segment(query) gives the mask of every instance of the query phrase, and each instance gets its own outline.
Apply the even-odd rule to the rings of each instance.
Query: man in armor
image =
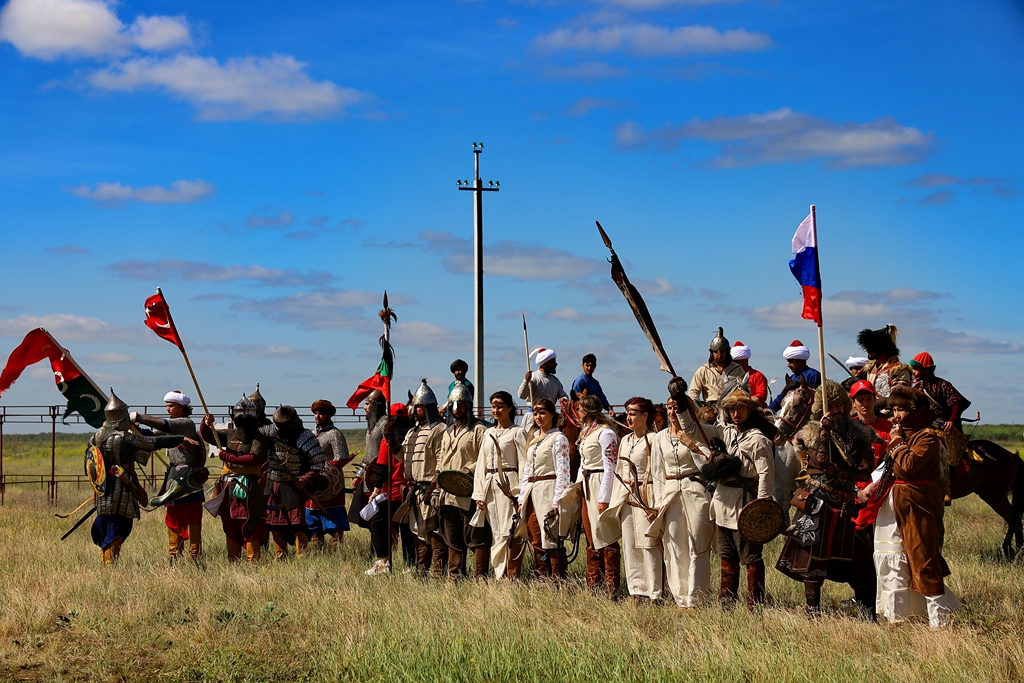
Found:
[[[250,395],[241,399],[232,410],[233,429],[218,431],[223,447],[218,454],[224,465],[211,502],[220,501],[211,512],[220,517],[225,534],[229,561],[239,561],[244,546],[247,560],[250,564],[259,560],[262,548],[268,538],[266,501],[263,492],[266,481],[264,469],[274,441],[259,430],[270,423],[265,414],[266,403],[257,386],[256,390]],[[214,417],[206,414],[200,428],[200,434],[206,442],[213,442]]]
[[[379,390],[375,389],[365,398],[364,407],[367,426],[366,431],[364,457],[357,469],[353,482],[353,499],[348,517],[355,519],[357,524],[364,528],[369,528],[369,522],[361,517],[360,512],[370,501],[369,496],[375,486],[376,465],[379,454],[381,441],[387,427],[388,406],[384,394]]]
[[[742,367],[732,360],[729,340],[725,338],[723,328],[719,327],[716,335],[709,345],[709,361],[697,369],[690,384],[687,394],[699,405],[708,404],[714,405],[718,401],[724,381],[728,378],[742,379],[745,373]]]
[[[322,399],[314,402],[311,407],[316,424],[314,432],[324,453],[327,463],[326,467],[338,468],[339,472],[352,460],[344,434],[334,425],[332,419],[336,412],[335,406],[329,401]],[[325,534],[331,537],[330,549],[337,550],[342,540],[344,531],[350,529],[344,504],[344,490],[343,488],[337,504],[323,511],[311,500],[307,501],[305,514],[311,542],[314,546],[324,547]]]
[[[166,505],[165,523],[168,529],[168,554],[172,562],[179,558],[188,542],[190,559],[197,561],[201,552],[202,542],[202,518],[204,495],[202,485],[208,475],[205,465],[205,452],[201,446],[186,442],[175,448],[166,449],[169,465],[160,494],[152,499],[153,506]],[[164,401],[168,416],[164,418],[131,412],[130,417],[134,424],[152,428],[157,435],[174,434],[184,436],[198,443],[198,435],[195,424],[191,418],[192,410],[190,398],[180,391],[175,390],[164,395]]]
[[[875,387],[877,398],[877,408],[884,411],[887,407],[887,401],[892,389],[897,386],[911,386],[912,378],[910,368],[899,360],[899,349],[896,344],[898,331],[895,325],[886,325],[879,330],[863,329],[858,333],[857,342],[866,351],[869,361],[864,368],[864,378],[871,382]]]
[[[111,389],[110,398],[104,409],[105,420],[102,426],[90,439],[90,444],[101,451],[107,476],[104,492],[95,499],[97,514],[91,529],[92,541],[101,548],[103,564],[113,564],[118,558],[122,544],[131,533],[135,519],[140,518],[140,507],[148,505],[148,497],[135,472],[135,463],[145,467],[152,452],[161,448],[176,448],[186,440],[183,435],[145,436],[132,432],[128,405],[119,399]]]
[[[267,496],[267,522],[275,548],[277,560],[287,557],[289,543],[294,539],[297,556],[304,556],[309,537],[305,516],[305,503],[317,486],[317,481],[327,459],[316,436],[309,430],[305,428],[294,407],[285,404],[274,411],[272,423],[261,428],[262,434],[273,439],[273,447],[268,456],[267,482],[264,492]]]
[[[847,583],[854,589],[856,601],[867,618],[874,620],[875,580],[872,545],[869,536],[856,530],[854,519],[857,512],[857,482],[869,482],[875,461],[873,446],[877,438],[873,429],[850,417],[851,400],[839,383],[830,380],[816,390],[811,417],[820,421],[820,428],[806,467],[808,476],[803,488],[796,491],[794,498],[797,510],[790,533],[775,567],[784,574],[803,583],[808,614],[815,617],[820,611],[820,593],[824,580]],[[828,413],[823,416],[823,394],[828,396]],[[812,431],[816,425],[812,422],[807,428]]]
[[[413,425],[404,438],[402,456],[409,484],[406,490],[406,500],[410,508],[409,526],[413,534],[416,554],[416,571],[425,576],[431,567],[432,557],[431,532],[437,528],[437,510],[430,505],[430,496],[435,484],[434,480],[440,443],[446,428],[439,415],[436,397],[424,378],[411,399]]]
[[[433,550],[434,577],[443,577],[443,564],[447,560],[449,577],[455,579],[465,576],[465,558],[467,547],[473,547],[475,555],[474,575],[478,577],[486,576],[489,562],[490,527],[479,528],[470,527],[472,501],[470,496],[459,497],[437,488],[432,494],[431,502],[438,511],[438,527],[431,538]],[[472,414],[472,396],[464,385],[456,384],[448,398],[448,404],[454,422],[445,429],[441,440],[437,463],[437,472],[452,470],[462,471],[472,476],[487,426]]]

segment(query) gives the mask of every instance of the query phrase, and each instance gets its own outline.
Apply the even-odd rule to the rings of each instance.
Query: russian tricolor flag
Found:
[[[804,299],[802,318],[814,321],[821,327],[822,321],[822,311],[821,307],[822,291],[817,249],[816,225],[813,207],[811,213],[800,224],[792,240],[792,247],[794,258],[789,263],[791,271],[801,285]]]

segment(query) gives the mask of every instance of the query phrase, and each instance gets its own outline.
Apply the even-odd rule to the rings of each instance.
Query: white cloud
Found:
[[[187,281],[226,282],[241,280],[252,280],[264,286],[290,286],[323,285],[335,280],[330,273],[319,271],[303,273],[293,269],[284,270],[255,265],[240,265],[224,266],[205,262],[176,259],[158,259],[153,261],[133,260],[125,260],[106,265],[105,269],[127,278],[136,280],[153,281],[176,279]]]
[[[569,322],[577,324],[587,324],[602,323],[626,321],[632,319],[632,316],[622,313],[605,313],[593,314],[582,312],[573,307],[563,307],[565,308],[551,310],[544,313],[539,317],[546,320],[555,320]]]
[[[300,349],[281,344],[270,344],[266,345],[260,344],[243,343],[233,345],[215,344],[196,347],[200,349],[231,353],[241,357],[265,359],[304,360],[321,360],[321,355],[310,349]]]
[[[934,135],[901,124],[887,116],[865,123],[838,123],[785,108],[762,114],[751,114],[732,117],[720,116],[707,120],[695,119],[680,125],[667,125],[648,132],[632,121],[621,124],[616,131],[616,144],[623,149],[642,149],[654,144],[666,149],[673,149],[681,139],[697,139],[720,145],[720,154],[709,162],[711,166],[721,168],[748,166],[757,164],[804,161],[825,158],[828,166],[838,168],[903,165],[922,161],[935,147]]]
[[[87,355],[85,359],[88,363],[103,364],[122,364],[135,362],[136,360],[133,356],[121,353],[112,352]]]
[[[117,182],[98,182],[93,189],[86,184],[70,189],[74,195],[110,206],[122,205],[128,201],[163,204],[168,203],[196,203],[216,193],[216,187],[211,183],[198,180],[179,180],[172,182],[170,188],[157,185],[137,188]]]
[[[169,58],[134,58],[91,72],[85,76],[87,82],[96,89],[113,92],[129,92],[142,89],[155,89],[193,105],[198,111],[198,118],[205,120],[227,120],[266,117],[283,120],[323,118],[342,113],[347,108],[365,101],[368,95],[355,89],[341,87],[330,81],[314,81],[306,71],[307,65],[286,54],[263,57],[230,58],[223,63],[212,57],[179,54]]]
[[[231,310],[256,313],[262,317],[276,322],[295,324],[303,328],[320,330],[351,329],[379,330],[379,321],[370,318],[366,311],[368,307],[380,308],[381,293],[352,290],[341,290],[325,288],[307,292],[301,292],[282,297],[263,299],[248,299],[231,304]],[[412,298],[389,293],[389,302],[393,305],[415,302]]]
[[[683,26],[674,28],[646,23],[610,25],[597,28],[562,28],[536,37],[533,42],[534,48],[546,52],[574,51],[607,53],[612,52],[625,52],[639,56],[676,56],[756,51],[771,47],[771,38],[767,34],[739,29],[722,31],[706,26]]]
[[[578,100],[570,107],[566,111],[566,115],[572,117],[582,117],[597,109],[614,107],[620,104],[619,100],[587,97],[583,97]]]
[[[741,1],[739,0],[603,0],[604,4],[622,8],[628,10],[655,10],[672,7],[681,6],[698,6],[728,3]]]
[[[245,227],[250,228],[279,229],[289,228],[294,222],[294,214],[290,211],[285,210],[273,215],[258,215],[254,214],[247,217],[245,221]]]
[[[187,21],[182,17],[159,16],[151,17],[139,16],[131,26],[127,26],[119,20],[114,11],[114,3],[103,0],[10,0],[0,13],[0,39],[12,43],[23,55],[50,61],[62,57],[83,57],[90,58],[126,55],[134,48],[150,51],[162,51],[190,45],[192,41]]]
[[[484,268],[487,275],[509,277],[521,280],[536,280],[549,281],[578,279],[595,273],[604,266],[604,262],[545,246],[515,241],[501,241],[489,246],[485,245]],[[447,232],[423,231],[419,235],[427,244],[427,250],[446,253],[441,264],[450,272],[470,275],[473,271],[473,259],[470,241]]]
[[[604,62],[591,61],[567,66],[549,66],[544,68],[542,75],[545,79],[552,80],[587,81],[591,81],[624,76],[627,72],[626,68],[612,66]]]
[[[451,328],[424,321],[407,321],[394,324],[392,331],[392,343],[398,348],[411,348],[428,351],[462,351],[471,348],[472,333],[467,332],[461,332]]]
[[[14,318],[0,319],[0,336],[11,337],[21,337],[31,330],[40,327],[45,328],[62,344],[68,341],[109,343],[152,343],[157,337],[141,327],[129,327],[114,325],[96,318],[78,316],[71,314],[52,314],[41,316],[24,315]]]

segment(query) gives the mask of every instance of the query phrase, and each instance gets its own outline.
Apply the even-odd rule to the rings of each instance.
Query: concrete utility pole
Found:
[[[483,284],[483,214],[482,193],[486,191],[499,191],[500,183],[496,181],[489,181],[485,188],[479,174],[480,156],[484,147],[483,143],[473,142],[473,147],[475,167],[474,172],[474,181],[462,180],[457,181],[458,189],[474,192],[474,369],[474,396],[478,414],[482,414],[484,406],[484,359]]]

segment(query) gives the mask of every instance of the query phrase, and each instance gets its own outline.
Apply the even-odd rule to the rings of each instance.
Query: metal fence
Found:
[[[56,434],[66,424],[61,418],[65,408],[59,405],[47,406],[0,406],[0,505],[4,504],[7,486],[37,486],[46,491],[48,504],[56,504],[62,483],[66,489],[72,485],[78,490],[91,485],[85,474],[56,474]],[[22,474],[5,472],[4,455],[4,425],[35,425],[49,427],[51,452],[50,474]],[[361,407],[355,410],[341,406],[334,418],[335,424],[343,429],[365,428],[365,414]],[[151,458],[148,472],[140,472],[140,478],[150,489],[156,489],[162,482],[162,474],[157,474],[154,467],[156,458]],[[231,405],[210,405],[209,409],[219,423],[228,423],[230,416]],[[156,405],[132,406],[140,413],[157,416],[166,415],[165,404]],[[67,416],[66,427],[90,427],[78,413]],[[310,411],[297,409],[305,424],[313,425],[313,417]],[[193,417],[198,420],[202,414],[198,410]]]

